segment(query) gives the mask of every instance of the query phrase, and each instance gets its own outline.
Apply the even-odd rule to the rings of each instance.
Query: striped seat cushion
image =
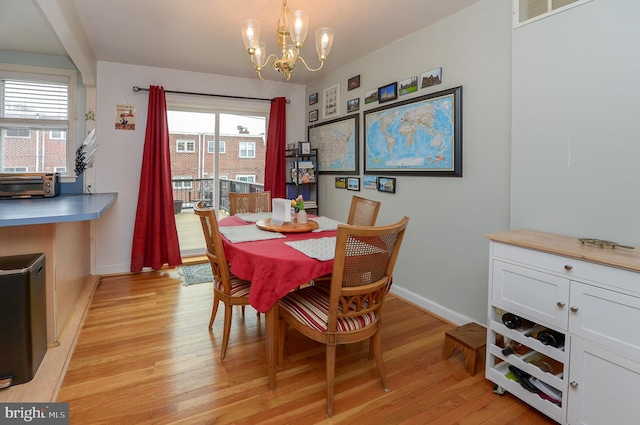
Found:
[[[306,288],[292,292],[280,300],[280,309],[287,311],[301,322],[314,329],[321,332],[327,332],[327,327],[329,304],[329,289],[328,285],[322,285],[320,286],[310,286]],[[375,322],[376,318],[375,313],[371,312],[363,315],[347,318],[338,318],[337,323],[337,331],[342,332],[351,331],[363,328]]]
[[[248,297],[250,288],[251,282],[243,280],[232,274],[230,274],[231,286],[230,296],[235,297]],[[215,284],[217,289],[223,292],[224,290],[222,282],[216,279]]]

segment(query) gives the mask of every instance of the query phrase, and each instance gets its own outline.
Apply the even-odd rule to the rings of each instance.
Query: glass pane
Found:
[[[578,0],[552,0],[552,10],[554,10],[576,2]]]
[[[519,22],[523,22],[530,19],[544,14],[548,12],[548,4],[547,0],[519,0]]]

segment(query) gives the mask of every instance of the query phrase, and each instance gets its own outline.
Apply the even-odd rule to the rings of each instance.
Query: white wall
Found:
[[[394,292],[459,324],[471,320],[486,323],[488,263],[488,241],[482,236],[488,233],[507,229],[509,224],[511,73],[511,31],[509,2],[484,0],[458,13],[350,64],[307,87],[307,96],[318,91],[319,103],[306,109],[319,109],[322,118],[322,90],[340,82],[341,88],[340,116],[346,116],[346,101],[360,96],[362,128],[362,111],[379,106],[375,103],[364,105],[364,92],[395,81],[400,81],[438,67],[443,69],[443,84],[417,91],[413,97],[463,85],[463,177],[397,177],[397,194],[389,194],[363,189],[358,195],[383,201],[377,224],[386,224],[398,221],[404,214],[410,217],[409,229],[394,274]],[[321,214],[345,221],[353,192],[334,188],[334,175],[321,175],[319,208]],[[347,79],[361,75],[361,88],[347,92]],[[362,173],[363,128],[360,132],[360,178]],[[407,94],[398,100],[412,98]]]
[[[96,132],[99,147],[96,156],[95,181],[87,181],[86,184],[92,184],[94,192],[118,192],[118,199],[100,220],[95,221],[95,274],[109,274],[129,271],[131,250],[147,115],[148,92],[133,93],[132,86],[147,87],[151,85],[161,85],[167,90],[220,94],[263,98],[286,97],[292,102],[287,106],[287,139],[303,140],[305,132],[304,102],[306,102],[304,86],[273,81],[264,81],[166,69],[153,68],[105,62],[98,62]],[[217,98],[176,95],[167,95],[167,102],[208,104],[232,111],[249,106],[255,109],[265,108],[268,113],[269,102],[237,101]],[[133,131],[115,130],[115,108],[117,104],[130,104],[135,106],[137,128]]]
[[[513,30],[513,115],[511,227],[532,229],[581,237],[590,237],[612,240],[622,244],[640,246],[640,199],[638,195],[640,184],[640,138],[638,130],[640,89],[640,58],[638,47],[640,36],[640,2],[633,0],[594,0],[583,5]]]

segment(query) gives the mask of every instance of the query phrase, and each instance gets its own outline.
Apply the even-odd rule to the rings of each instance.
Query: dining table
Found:
[[[303,231],[293,223],[277,226],[277,231],[264,230],[265,217],[259,219],[259,215],[246,214],[226,217],[219,221],[219,227],[222,238],[225,254],[230,265],[230,271],[239,278],[250,281],[249,304],[259,312],[265,314],[266,322],[266,342],[269,391],[275,390],[276,377],[278,301],[292,291],[317,278],[331,273],[333,266],[333,253],[335,248],[331,251],[332,241],[334,248],[338,222],[324,217],[310,217],[309,220],[315,220],[320,226],[309,226],[309,231]],[[325,253],[315,258],[295,247],[312,247],[312,250],[323,246]]]

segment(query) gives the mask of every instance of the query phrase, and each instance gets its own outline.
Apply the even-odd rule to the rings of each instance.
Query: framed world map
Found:
[[[338,118],[308,127],[308,139],[311,144],[311,147],[317,149],[318,154],[317,165],[317,171],[321,174],[359,174],[359,114],[353,114],[345,117]]]
[[[462,86],[418,97],[369,110],[364,112],[364,174],[420,175],[462,177]]]

